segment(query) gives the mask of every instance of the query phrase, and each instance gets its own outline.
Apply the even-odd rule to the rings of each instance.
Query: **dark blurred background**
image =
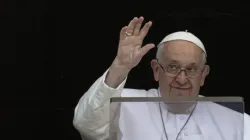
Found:
[[[73,110],[80,98],[97,78],[101,76],[110,65],[116,54],[120,29],[125,25],[135,16],[144,16],[146,21],[151,20],[153,25],[144,43],[158,43],[169,33],[181,30],[187,30],[198,36],[204,42],[208,55],[208,63],[211,67],[211,72],[201,93],[206,96],[242,96],[245,100],[246,112],[250,113],[249,84],[248,62],[249,51],[249,18],[246,4],[228,3],[205,3],[201,4],[193,3],[170,2],[166,1],[164,3],[154,1],[138,3],[125,1],[106,2],[86,1],[50,1],[26,0],[22,1],[0,1],[1,27],[1,49],[0,53],[1,71],[1,120],[0,124],[1,132],[0,139],[7,140],[21,139],[40,140],[80,140],[80,136],[72,124]],[[154,82],[150,65],[150,60],[155,56],[156,48],[145,56],[139,66],[130,73],[126,86],[132,88],[156,88],[158,84]]]

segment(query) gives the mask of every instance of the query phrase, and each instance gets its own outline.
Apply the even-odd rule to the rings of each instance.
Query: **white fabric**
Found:
[[[82,97],[75,109],[74,119],[73,123],[75,127],[79,132],[84,140],[107,140],[109,136],[109,124],[110,112],[110,108],[109,101],[111,97],[152,97],[157,96],[157,89],[146,90],[128,89],[124,88],[126,81],[126,79],[121,83],[117,89],[109,88],[104,82],[107,72],[107,70],[90,88]],[[242,122],[243,116],[236,112],[214,103],[199,103],[196,108],[190,122],[187,127],[181,134],[180,140],[242,140],[241,130],[243,125]],[[165,140],[163,130],[162,124],[159,112],[158,104],[151,104],[140,102],[142,103],[123,103],[121,107],[119,123],[120,125],[122,140]],[[180,116],[175,116],[164,110],[165,117],[167,126],[172,125],[173,128],[169,127],[166,128],[169,135],[169,140],[175,139],[177,133],[184,121],[177,120]],[[244,140],[250,140],[250,116],[244,113]],[[172,130],[176,128],[176,131]]]
[[[185,127],[184,128],[178,138],[181,139],[182,137],[186,137],[189,135],[194,135],[202,137],[200,129],[194,118],[192,116],[189,120],[189,115],[191,114],[173,114],[169,112],[166,111],[168,110],[163,110],[163,114],[167,114],[166,118],[165,116],[164,118],[164,122],[166,129],[166,130],[168,137],[169,140],[175,140],[178,134],[181,130],[184,125]],[[185,126],[185,123],[188,121],[188,123]],[[162,137],[165,137],[165,135],[162,135]]]
[[[181,114],[175,115],[177,114],[168,113],[168,116],[164,118],[164,123],[166,127],[166,130],[169,140],[173,139],[173,140],[177,137],[178,133],[179,133],[186,122],[187,121],[188,121],[187,125],[186,125],[182,131],[182,132],[179,138],[183,137],[183,135],[184,133],[184,136],[193,135],[198,135],[202,136],[201,133],[200,129],[197,123],[196,123],[194,118],[192,117],[189,119],[188,119],[190,114]],[[166,112],[166,111],[167,110],[163,111]],[[167,113],[162,113],[165,114]]]
[[[189,32],[185,31],[186,32],[182,31],[177,31],[179,32],[175,32],[168,35],[156,46],[159,47],[164,43],[169,42],[167,41],[179,40],[183,40],[191,42],[195,44],[200,48],[202,49],[202,50],[205,54],[207,57],[207,54],[204,46],[201,40],[193,34]]]

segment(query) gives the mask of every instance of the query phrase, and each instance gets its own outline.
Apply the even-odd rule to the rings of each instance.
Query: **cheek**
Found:
[[[200,87],[201,86],[203,85],[203,81],[204,81],[202,76],[199,77],[198,76],[195,84]]]
[[[194,91],[198,91],[200,88],[201,81],[200,78],[195,80],[190,80],[190,84],[191,84]]]
[[[165,85],[167,88],[168,86],[167,85],[169,85],[172,81],[173,79],[170,78],[161,73],[159,73],[159,82],[161,85]]]

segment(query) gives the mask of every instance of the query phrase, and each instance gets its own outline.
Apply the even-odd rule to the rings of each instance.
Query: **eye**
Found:
[[[190,67],[186,69],[189,71],[197,71],[199,69],[196,67]]]
[[[178,66],[176,65],[168,65],[168,69],[174,70],[178,69]]]

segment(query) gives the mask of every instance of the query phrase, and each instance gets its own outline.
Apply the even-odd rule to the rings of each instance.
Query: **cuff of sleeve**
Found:
[[[126,82],[127,78],[127,76],[120,85],[116,88],[109,87],[105,82],[107,74],[109,70],[109,69],[103,74],[102,78],[101,82],[103,82],[101,84],[103,85],[103,89],[110,91],[117,91],[123,88]]]
[[[120,85],[116,88],[109,87],[106,83],[105,85],[105,79],[107,74],[109,70],[109,68],[103,75],[100,80],[101,84],[100,82],[100,89],[96,91],[99,91],[95,94],[95,98],[94,96],[96,102],[94,103],[97,105],[103,105],[107,103],[109,103],[110,99],[113,97],[120,97],[123,89],[125,85],[127,78],[127,76]]]

